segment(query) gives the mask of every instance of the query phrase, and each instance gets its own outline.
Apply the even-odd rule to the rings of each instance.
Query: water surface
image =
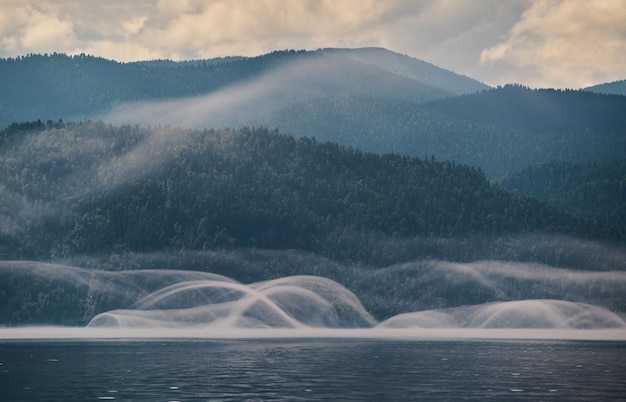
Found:
[[[347,401],[468,400],[585,400],[604,401],[626,399],[626,341],[521,340],[445,340],[343,339],[220,339],[34,340],[0,340],[0,401],[84,401],[95,400],[146,401],[316,401],[339,400]]]

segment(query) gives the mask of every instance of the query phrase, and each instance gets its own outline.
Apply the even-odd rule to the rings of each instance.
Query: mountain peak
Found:
[[[456,95],[468,94],[490,89],[490,87],[474,79],[460,75],[427,62],[380,47],[365,47],[352,49],[344,48],[338,48],[322,49],[321,52],[332,53],[338,53],[364,63],[372,65],[388,72],[448,91]]]

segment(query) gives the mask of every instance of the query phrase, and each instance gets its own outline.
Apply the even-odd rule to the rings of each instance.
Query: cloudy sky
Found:
[[[535,87],[578,88],[598,83],[626,79],[626,0],[131,0],[0,0],[0,57],[11,57],[32,53],[64,52],[70,54],[85,53],[122,61],[169,58],[175,60],[206,58],[234,55],[254,56],[280,49],[316,49],[322,47],[350,47],[379,46],[423,60],[492,85],[514,82]]]

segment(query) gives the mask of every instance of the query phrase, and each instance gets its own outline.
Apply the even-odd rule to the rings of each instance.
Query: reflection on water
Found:
[[[33,341],[3,341],[0,345],[0,401],[34,400],[40,401],[131,400],[203,400],[277,400],[300,401],[342,400],[346,401],[417,400],[613,400],[626,397],[626,342],[552,341],[441,341],[342,339],[221,340]]]

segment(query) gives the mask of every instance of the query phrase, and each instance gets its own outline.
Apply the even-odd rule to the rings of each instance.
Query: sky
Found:
[[[233,56],[257,56],[274,50],[377,46],[414,57],[494,86],[514,82],[532,87],[579,88],[600,83],[626,79],[626,0],[137,0],[0,0],[0,57],[12,57],[34,53],[89,54],[119,61],[162,59],[183,60]]]

